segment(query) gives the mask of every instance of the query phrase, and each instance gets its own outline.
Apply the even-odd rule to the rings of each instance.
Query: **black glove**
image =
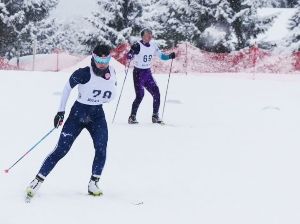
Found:
[[[55,117],[54,120],[54,127],[57,128],[62,125],[64,117],[65,112],[63,111],[59,112],[58,112]]]
[[[175,57],[175,52],[173,52],[169,54],[169,58],[172,59],[176,58]]]
[[[140,44],[137,42],[135,42],[131,47],[130,51],[127,53],[127,59],[131,59],[130,60],[135,56],[133,55],[139,54],[140,50]]]

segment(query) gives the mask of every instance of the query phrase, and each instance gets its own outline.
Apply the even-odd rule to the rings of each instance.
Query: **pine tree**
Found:
[[[232,0],[221,0],[217,1],[206,1],[205,6],[211,9],[208,13],[206,21],[209,21],[206,28],[207,29],[215,28],[215,32],[224,33],[216,45],[205,48],[205,39],[209,39],[209,37],[204,38],[204,40],[200,38],[196,45],[201,48],[203,47],[207,50],[224,52],[225,51],[238,50],[244,48],[249,45],[251,40],[256,38],[257,34],[264,32],[271,26],[274,16],[271,16],[262,18],[258,17],[257,12],[258,5],[260,1],[258,0],[251,1],[247,0],[240,1]],[[205,35],[206,30],[203,31],[203,24],[201,28]],[[197,23],[201,25],[201,20]]]
[[[195,25],[196,20],[195,18],[195,14],[191,5],[191,1],[187,0],[167,1],[169,0],[159,0],[148,6],[144,18],[147,26],[153,30],[155,35],[158,40],[164,40],[165,45],[169,47],[173,45],[177,45],[180,41],[192,41],[196,35],[200,33],[198,29]]]
[[[62,50],[71,53],[83,53],[84,49],[80,42],[78,33],[79,27],[74,23],[68,23],[66,24],[58,22],[54,19],[48,19],[39,24],[37,31],[35,34],[37,39],[37,52],[45,54],[46,53],[52,53],[56,49]]]
[[[231,7],[236,11],[235,18],[232,24],[236,35],[238,39],[238,48],[240,49],[249,46],[251,40],[256,39],[258,35],[267,31],[271,26],[276,16],[275,15],[260,17],[258,16],[257,11],[260,0],[244,0],[241,6],[235,7],[235,0],[230,0]]]
[[[192,43],[193,43],[199,48],[204,50],[213,51],[224,51],[219,49],[223,43],[225,37],[219,34],[224,33],[224,26],[221,26],[221,23],[216,23],[216,9],[219,3],[214,1],[206,0],[192,0],[191,3],[192,12],[195,16],[195,21],[193,22],[197,29],[197,31],[192,39]]]
[[[287,45],[290,47],[291,51],[300,51],[300,1],[298,1],[297,8],[297,10],[294,16],[291,18],[289,26],[290,32],[290,33],[287,39],[286,44]]]
[[[299,0],[286,0],[286,7],[291,8],[297,7],[298,4],[299,6]]]
[[[62,23],[58,23],[57,27],[57,31],[55,35],[54,41],[53,41],[57,49],[58,48],[64,50],[70,53],[77,54],[81,54],[83,53],[85,49],[83,45],[81,44],[78,30],[80,29],[79,25],[74,22],[66,24]]]
[[[58,0],[3,0],[3,4],[4,4],[9,15],[6,19],[4,29],[5,30],[3,38],[7,41],[9,40],[9,43],[4,45],[1,44],[1,54],[6,53],[9,58],[16,55],[19,51],[20,55],[24,55],[32,53],[31,47],[33,41],[36,37],[37,30],[39,30],[39,26],[49,15],[50,10],[54,8],[57,4]]]
[[[1,22],[4,21],[4,20],[8,13],[7,11],[4,3],[0,2],[0,20]]]
[[[283,8],[287,7],[287,2],[292,0],[266,0],[262,0],[260,1],[259,2],[259,7],[270,8]]]
[[[260,0],[258,6],[261,8],[294,8],[297,4],[297,0]]]
[[[97,11],[93,12],[92,16],[85,18],[92,26],[95,30],[88,30],[84,31],[81,38],[84,45],[86,45],[86,50],[89,51],[97,44],[100,43],[106,44],[112,47],[116,47],[117,45],[128,41],[130,37],[137,34],[141,29],[142,23],[141,19],[142,13],[142,3],[138,0],[98,0],[98,6]]]
[[[0,50],[0,56],[2,55],[3,57],[4,53],[3,51],[2,53],[2,48],[4,47],[1,47],[2,46],[5,46],[7,43],[6,35],[7,25],[6,26],[7,19],[9,15],[8,11],[7,11],[4,3],[0,3]]]

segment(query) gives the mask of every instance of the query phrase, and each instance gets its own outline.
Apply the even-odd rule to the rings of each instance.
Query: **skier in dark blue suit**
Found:
[[[94,49],[91,61],[91,67],[80,68],[72,74],[69,80],[65,85],[59,109],[54,119],[54,125],[57,129],[62,124],[64,117],[66,104],[71,91],[76,86],[78,86],[78,96],[77,100],[72,107],[71,111],[62,129],[58,143],[53,152],[48,155],[36,177],[30,184],[26,191],[28,197],[33,197],[45,179],[55,166],[69,151],[73,143],[83,129],[86,128],[92,137],[95,150],[95,155],[92,168],[92,173],[88,188],[88,193],[97,196],[101,195],[102,191],[99,189],[98,184],[106,159],[106,152],[108,137],[107,125],[103,109],[101,104],[110,102],[116,94],[116,77],[115,70],[108,64],[111,58],[110,53],[110,47],[103,45],[99,45]]]

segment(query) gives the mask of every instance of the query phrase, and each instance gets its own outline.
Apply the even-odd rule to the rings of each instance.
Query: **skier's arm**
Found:
[[[159,56],[161,60],[169,60],[170,58],[168,57],[170,56],[163,53],[160,51]]]
[[[57,128],[61,125],[62,125],[64,118],[66,104],[69,97],[70,93],[72,89],[70,83],[70,81],[68,81],[65,85],[63,91],[59,108],[57,113],[54,119],[54,127]]]
[[[140,50],[140,46],[138,42],[135,42],[131,47],[130,51],[127,53],[127,57],[128,59],[132,59],[134,56],[135,55],[139,54]]]
[[[63,91],[60,104],[58,111],[59,112],[65,111],[66,104],[68,100],[71,91],[77,84],[81,83],[81,79],[82,79],[80,75],[81,74],[78,69],[71,76],[65,85]]]
[[[65,111],[66,104],[67,102],[72,89],[71,84],[70,86],[70,81],[68,81],[65,85],[65,87],[64,87],[61,99],[60,105],[58,111],[59,112]]]
[[[70,86],[69,82],[68,81],[64,88],[60,104],[58,111],[54,118],[54,127],[57,128],[62,125],[64,119],[65,109],[66,103],[69,97],[70,93],[72,89]]]
[[[175,53],[173,52],[169,54],[164,54],[157,46],[156,51],[156,55],[158,55],[161,60],[165,60],[174,59],[175,57]]]
[[[60,104],[58,109],[58,113],[56,115],[54,119],[54,127],[58,128],[62,123],[64,118],[65,110],[66,105],[70,94],[72,89],[77,85],[80,84],[84,84],[88,82],[90,78],[89,68],[88,67],[84,69],[79,69],[73,73],[67,83],[66,83],[64,88],[63,91]]]

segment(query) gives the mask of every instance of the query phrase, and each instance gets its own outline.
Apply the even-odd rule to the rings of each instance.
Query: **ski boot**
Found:
[[[98,183],[100,178],[95,176],[92,176],[88,185],[88,193],[93,196],[101,196],[103,193],[98,186]]]
[[[128,123],[131,124],[138,124],[139,123],[136,119],[136,115],[130,115],[128,119]]]
[[[38,191],[42,184],[44,180],[45,179],[38,175],[36,177],[29,185],[26,189],[26,196],[25,200],[26,202],[30,202],[30,201],[35,195],[37,191]]]
[[[159,114],[153,114],[152,117],[152,123],[161,124],[163,125],[165,123],[160,119]]]

